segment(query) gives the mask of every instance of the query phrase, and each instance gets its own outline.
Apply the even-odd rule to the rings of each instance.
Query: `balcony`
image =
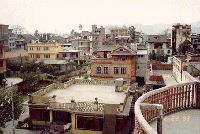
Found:
[[[164,87],[147,93],[143,95],[136,101],[135,106],[135,128],[134,133],[150,133],[154,134],[158,133],[162,133],[162,117],[163,115],[167,115],[170,113],[174,113],[174,112],[183,110],[188,109],[200,109],[200,83],[198,82],[190,82],[186,83],[183,83]],[[149,123],[154,120],[156,119],[157,117],[157,131],[151,127]]]

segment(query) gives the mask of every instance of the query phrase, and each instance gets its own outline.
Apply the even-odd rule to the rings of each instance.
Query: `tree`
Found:
[[[39,33],[37,29],[34,34],[34,35],[37,39],[39,37]]]
[[[188,39],[190,35],[190,31],[188,30],[187,30],[183,32],[183,36],[187,39],[186,40]]]
[[[13,120],[12,119],[12,105],[11,96],[10,92],[8,92],[4,94],[0,94],[0,114],[1,112],[0,117],[0,125],[1,127],[5,127],[6,122]],[[14,90],[13,95],[14,93],[13,97],[14,101],[14,110],[15,120],[19,118],[19,117],[24,111],[23,106],[20,104],[24,101],[23,100],[19,93],[16,93],[18,92]]]
[[[164,51],[160,48],[162,47],[158,47],[157,51],[155,55],[156,55],[156,60],[159,61],[163,61],[164,53]]]
[[[171,36],[169,28],[168,28],[164,30],[162,34],[167,36],[170,37]]]
[[[177,49],[179,53],[181,53],[185,55],[186,51],[189,51],[190,49],[191,42],[189,40],[185,40],[184,42],[179,45],[178,49]]]
[[[136,39],[135,36],[135,28],[136,27],[132,26],[128,28],[128,32],[131,38],[130,42],[133,43],[134,43]]]
[[[107,42],[106,40],[105,45],[113,45],[113,43],[108,41]]]

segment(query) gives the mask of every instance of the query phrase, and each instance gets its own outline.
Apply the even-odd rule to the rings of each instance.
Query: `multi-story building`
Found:
[[[149,46],[148,50],[148,54],[150,53],[154,54],[157,53],[157,50],[160,49],[162,50],[164,55],[162,56],[166,55],[171,56],[172,54],[172,50],[170,44],[170,39],[167,39],[169,38],[165,35],[149,35],[148,38],[148,44],[149,42],[148,48]]]
[[[8,45],[9,49],[13,49],[16,48],[16,43],[15,42],[17,39],[17,34],[11,33],[3,33],[3,38],[7,40],[8,40]]]
[[[114,37],[125,36],[129,36],[128,32],[128,28],[124,27],[120,28],[114,28],[110,29],[110,39],[112,40],[116,38]]]
[[[197,53],[195,54],[200,54],[200,34],[196,34],[198,35],[191,35],[191,48],[192,52]]]
[[[131,43],[130,48],[135,51],[137,52],[136,63],[136,81],[138,82],[138,86],[142,86],[146,83],[147,75],[147,64],[148,56],[147,49],[146,45],[145,45],[141,43],[139,44],[137,43],[133,44],[135,43]]]
[[[28,44],[28,49],[29,61],[36,60],[34,61],[41,60],[57,60],[55,59],[59,58],[58,52],[61,51],[61,44],[50,44],[43,43],[39,44]]]
[[[177,50],[177,49],[181,43],[183,43],[186,39],[190,40],[189,37],[190,36],[186,34],[192,33],[191,32],[191,25],[186,25],[188,24],[184,25],[181,25],[179,22],[178,24],[171,26],[173,27],[172,29],[171,40],[172,50],[173,52],[171,53],[175,54]]]
[[[91,59],[91,77],[94,78],[109,80],[113,80],[117,78],[123,78],[125,83],[130,84],[136,81],[136,52],[128,48],[128,47],[116,45],[104,45],[97,50],[97,57]]]
[[[97,28],[97,25],[92,25],[92,31],[89,36],[90,44],[90,53],[92,53],[96,50],[101,46],[105,44],[105,29],[102,25],[100,28]]]
[[[90,40],[86,39],[83,39],[79,41],[79,47],[83,52],[83,53],[87,54],[90,53]]]
[[[184,71],[188,71],[186,72],[194,77],[198,77],[200,73],[200,56],[199,54],[195,54],[187,52],[186,55],[173,56],[173,75],[176,80],[180,83],[180,82],[184,82],[185,81],[184,74],[185,76]]]
[[[12,33],[12,29],[8,29],[9,25],[0,24],[0,39],[4,38],[3,37],[3,34],[6,33]]]
[[[4,48],[7,47],[8,43],[8,41],[3,39],[0,39],[0,72],[1,78],[5,78],[6,67],[6,63],[5,52]]]

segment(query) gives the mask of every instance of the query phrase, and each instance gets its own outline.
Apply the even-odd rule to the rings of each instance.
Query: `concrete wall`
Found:
[[[29,61],[36,60],[55,60],[57,59],[57,55],[60,50],[61,52],[61,44],[28,44],[28,51],[29,57]],[[44,55],[46,55],[49,54],[50,56],[50,58],[44,58]],[[49,50],[44,50],[44,47],[49,47]],[[37,58],[37,54],[40,55],[40,58]],[[34,58],[31,58],[31,55],[34,55]],[[30,50],[30,47],[34,48],[32,49],[34,50]],[[38,46],[40,49],[41,50],[37,50]]]
[[[173,74],[174,78],[178,81],[176,82],[181,82],[182,80],[181,81],[182,77],[181,79],[182,75],[181,72],[182,74],[182,63],[181,59],[177,58],[174,56],[173,59]]]

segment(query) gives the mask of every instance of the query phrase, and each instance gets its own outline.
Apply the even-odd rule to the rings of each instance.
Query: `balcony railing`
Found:
[[[140,107],[144,107],[144,105],[153,104],[159,104],[163,105],[163,113],[164,115],[170,113],[172,113],[179,110],[196,108],[200,108],[199,103],[200,99],[199,83],[197,82],[189,82],[187,83],[183,83],[164,87],[147,93],[143,95],[136,101],[135,106],[135,128],[134,133],[138,134],[139,133],[158,133],[149,125],[148,121],[149,122],[157,117],[157,110],[149,110],[151,106],[150,106],[148,110]]]

